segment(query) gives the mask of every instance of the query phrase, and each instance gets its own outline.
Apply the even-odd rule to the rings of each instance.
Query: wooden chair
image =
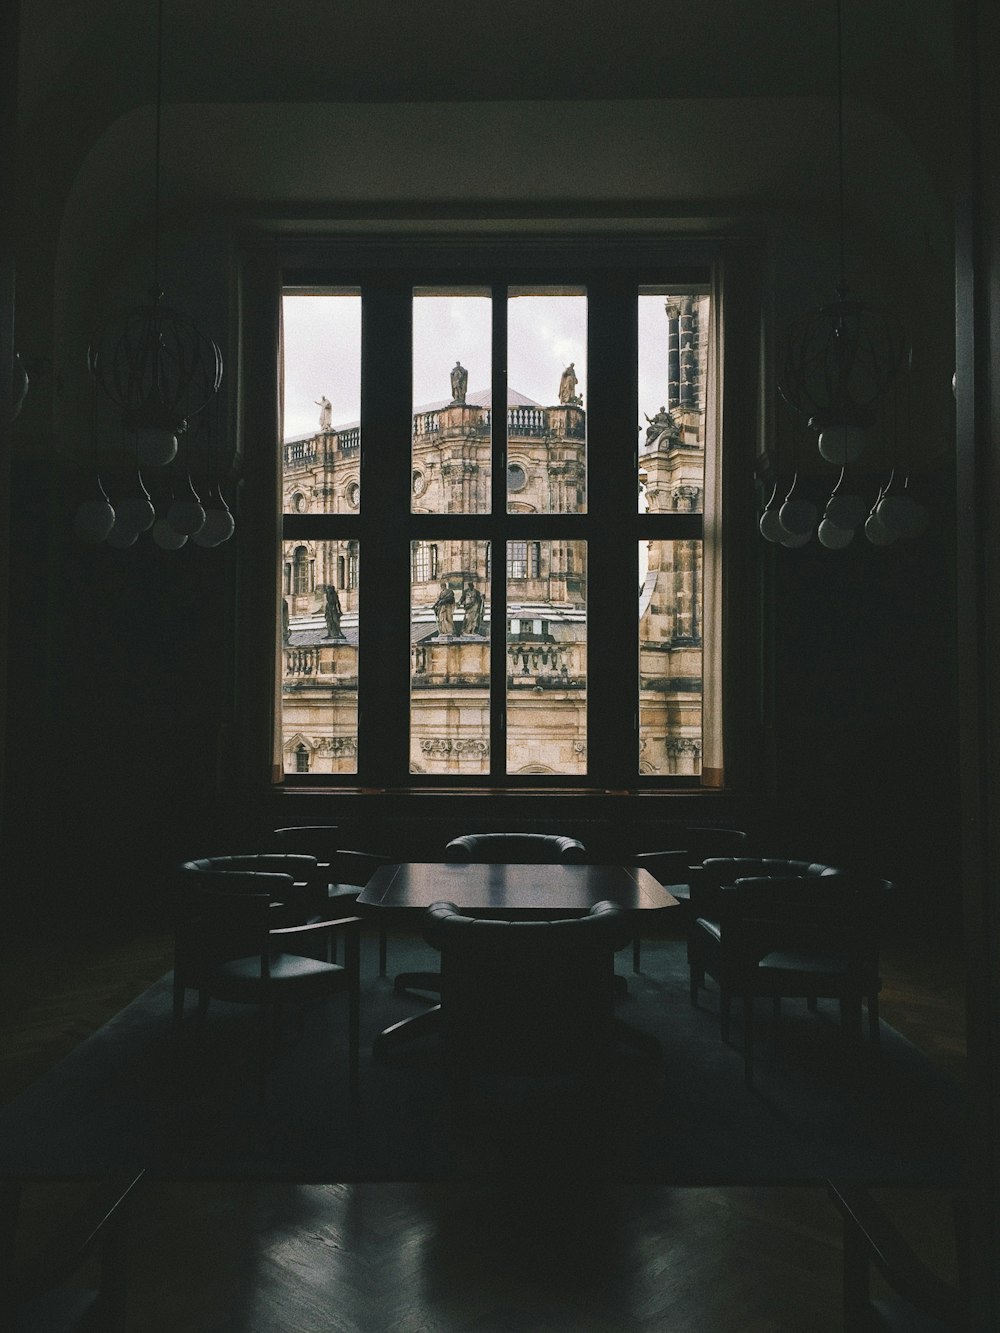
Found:
[[[687,945],[687,956],[690,978],[690,1002],[697,1007],[699,990],[704,986],[706,971],[711,974],[711,965],[717,954],[720,934],[719,919],[722,889],[742,877],[801,877],[826,876],[844,873],[837,868],[824,863],[777,857],[711,857],[690,869]],[[728,1040],[729,1004],[720,1002],[720,1022],[723,1039]]]
[[[584,844],[575,838],[562,835],[511,832],[461,835],[449,841],[444,849],[444,860],[454,863],[483,863],[544,864],[583,863],[586,854]],[[440,973],[425,971],[401,973],[395,978],[394,989],[398,995],[413,990],[437,992],[440,988]]]
[[[142,1172],[88,1185],[82,1201],[75,1205],[37,1248],[21,1257],[15,1254],[24,1183],[10,1179],[0,1180],[0,1332],[31,1329],[60,1330],[94,1333],[117,1333],[125,1328],[128,1267],[127,1247],[130,1221],[142,1177]],[[94,1254],[97,1258],[96,1283],[90,1271]]]
[[[948,1333],[969,1328],[966,1273],[968,1249],[968,1221],[964,1198],[956,1197],[953,1202],[958,1280],[954,1285],[943,1280],[920,1259],[870,1193],[864,1188],[828,1183],[828,1193],[843,1218],[843,1308],[845,1333],[861,1330],[885,1333]],[[886,1290],[873,1296],[871,1278],[873,1269],[881,1274]]]
[[[338,825],[329,825],[287,826],[276,828],[273,832],[278,846],[284,851],[307,854],[316,858],[317,862],[313,883],[319,898],[325,899],[323,910],[339,915],[341,910],[348,910],[379,866],[390,864],[389,858],[358,850],[340,848]],[[381,925],[378,932],[379,950],[379,977],[387,974],[387,929]]]
[[[878,994],[882,986],[878,970],[881,926],[889,884],[844,874],[804,876],[738,878],[733,885],[722,889],[716,934],[703,923],[698,926],[706,940],[700,967],[719,982],[723,1039],[728,1038],[730,1000],[735,995],[742,1000],[745,1080],[752,1087],[754,1051],[754,999],[770,996],[778,1013],[781,998],[804,998],[814,1009],[819,998],[835,998],[839,1001],[842,1027],[852,1051],[860,1052],[862,1003],[867,1004],[871,1042],[876,1052],[879,1044]]]
[[[425,940],[441,954],[441,1027],[451,1074],[462,1091],[473,1070],[520,1074],[593,1070],[608,1062],[620,1040],[639,1045],[644,1055],[661,1055],[656,1039],[621,1022],[615,1015],[614,954],[629,942],[633,927],[618,904],[598,902],[585,917],[547,921],[509,921],[468,917],[444,901],[427,909],[424,931]]]
[[[352,1101],[357,1100],[359,1077],[359,1030],[360,918],[352,916],[293,925],[275,925],[274,904],[284,902],[292,886],[291,877],[258,872],[181,870],[175,940],[174,1017],[177,1024],[183,1018],[184,990],[192,987],[199,992],[198,1014],[203,1019],[211,998],[260,1005],[264,1012],[264,1045],[261,1067],[261,1088],[263,1092],[285,1004],[305,1004],[340,991],[347,991],[349,1084]],[[345,965],[310,955],[316,941],[339,931],[345,938]]]
[[[632,858],[632,865],[647,870],[686,907],[689,903],[691,870],[709,858],[737,856],[745,853],[749,836],[744,830],[703,825],[684,825],[671,836],[669,845],[661,850],[637,853]],[[641,970],[641,938],[637,934],[633,942],[633,971],[637,973]]]

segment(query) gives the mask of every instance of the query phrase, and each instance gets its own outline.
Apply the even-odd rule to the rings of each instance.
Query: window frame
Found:
[[[618,570],[631,570],[636,587],[638,540],[666,536],[704,540],[700,514],[638,514],[631,468],[609,478],[595,442],[611,418],[631,423],[636,411],[635,298],[639,286],[683,288],[711,283],[714,301],[724,290],[728,324],[720,343],[748,353],[728,362],[721,419],[726,422],[725,524],[716,513],[711,541],[719,550],[745,529],[749,544],[751,525],[731,502],[736,458],[751,464],[758,436],[763,250],[754,238],[704,239],[601,235],[583,237],[350,237],[250,243],[243,271],[244,374],[243,391],[245,482],[258,483],[254,502],[271,495],[256,524],[264,543],[247,552],[241,564],[266,578],[241,598],[242,624],[237,710],[247,721],[240,771],[253,772],[266,743],[269,788],[299,785],[277,762],[273,727],[280,700],[279,646],[266,680],[259,668],[259,627],[276,622],[277,556],[266,569],[266,555],[286,540],[308,539],[314,519],[336,518],[339,536],[362,539],[361,620],[372,613],[373,590],[391,565],[404,573],[396,590],[380,588],[378,614],[409,620],[409,553],[396,560],[369,504],[360,514],[287,516],[283,525],[266,516],[280,510],[280,456],[268,427],[279,399],[280,297],[285,288],[361,288],[367,304],[400,316],[378,346],[363,329],[363,400],[370,404],[362,456],[362,494],[380,494],[385,508],[408,514],[412,488],[410,375],[398,375],[397,391],[369,397],[382,375],[410,362],[409,292],[416,286],[579,286],[617,302],[618,315],[601,326],[589,302],[588,361],[617,367],[598,396],[592,370],[588,398],[588,507],[596,531],[594,496],[604,495],[604,510],[631,517],[617,533],[616,556],[601,537],[601,559],[589,559],[590,676],[588,686],[589,771],[586,777],[417,775],[409,772],[409,653],[396,662],[362,642],[359,708],[359,769],[356,775],[303,774],[301,785],[359,792],[457,789],[585,792],[678,791],[691,795],[724,785],[721,778],[642,774],[638,764],[638,634],[634,599],[621,597]],[[713,630],[749,647],[750,669],[719,687],[727,748],[726,787],[739,774],[733,752],[750,753],[762,738],[756,726],[760,684],[754,645],[743,631],[760,629],[740,590],[752,586],[754,559],[733,574],[727,565]],[[528,540],[577,537],[577,515],[507,515],[504,495],[490,517],[504,525],[504,539],[519,528]],[[483,537],[481,516],[414,514],[402,540]],[[604,606],[602,634],[625,645],[609,671],[596,652],[597,606]],[[504,642],[493,641],[495,680],[505,681]],[[494,482],[507,479],[503,447],[494,452]],[[494,369],[494,401],[506,400],[501,366]],[[635,693],[613,689],[626,670],[637,685]],[[507,562],[492,561],[494,590],[505,572]],[[398,464],[380,470],[379,457],[392,455],[394,439]],[[396,709],[372,708],[396,691]],[[273,706],[264,714],[259,705],[264,687]],[[363,542],[369,524],[379,540]]]

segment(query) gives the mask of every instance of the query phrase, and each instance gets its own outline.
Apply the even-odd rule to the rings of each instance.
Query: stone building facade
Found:
[[[506,697],[508,774],[584,776],[587,771],[587,550],[582,541],[510,541],[502,555],[506,565]],[[489,601],[492,553],[484,541],[414,542],[411,551],[411,695],[410,768],[413,773],[484,775],[490,773],[490,635],[495,632]],[[354,542],[301,540],[284,542],[281,728],[285,772],[351,774],[357,766],[358,593],[363,556]],[[701,541],[648,542],[640,557],[640,770],[649,775],[698,774],[701,760]],[[670,333],[664,406],[649,421],[639,445],[638,503],[651,511],[701,511],[705,448],[703,298],[685,297],[665,302]],[[558,402],[546,407],[510,390],[507,405],[507,492],[509,513],[579,513],[586,504],[587,421],[583,401],[561,388]],[[488,512],[491,492],[491,405],[489,391],[467,394],[415,410],[412,439],[412,510],[428,514]],[[359,427],[331,427],[283,444],[283,499],[286,514],[355,512],[360,504]]]

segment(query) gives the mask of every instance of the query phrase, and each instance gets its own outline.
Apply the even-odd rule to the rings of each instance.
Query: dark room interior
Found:
[[[107,1326],[149,1330],[851,1329],[847,1207],[877,1204],[933,1278],[960,1291],[960,1328],[1000,1328],[997,1134],[998,1038],[996,611],[1000,160],[996,79],[1000,16],[986,0],[566,3],[117,0],[16,0],[0,17],[0,526],[2,851],[0,1173],[21,1201],[18,1228],[2,1221],[0,1276],[99,1186],[142,1174],[127,1201],[128,1301]],[[683,864],[627,872],[672,903],[614,943],[616,1031],[652,1012],[666,1067],[645,1078],[638,1058],[609,1087],[472,1084],[469,1110],[440,1075],[457,1041],[442,1002],[443,1044],[381,1060],[373,1033],[427,1007],[390,981],[405,966],[440,969],[457,996],[461,957],[518,980],[514,1023],[531,1028],[528,946],[501,966],[499,937],[462,923],[438,942],[425,914],[374,901],[391,878],[375,865],[445,866],[454,837],[514,831],[579,840],[551,873],[643,867],[642,853],[691,848]],[[282,1031],[262,1122],[286,1144],[226,1142],[210,1105],[254,1083],[222,1027],[170,1026],[170,981],[185,861],[304,851],[275,829],[334,825],[341,889],[335,917],[360,915],[361,1058],[356,1101],[335,1057],[315,1085],[304,1052],[327,1040],[311,1012]],[[866,989],[862,1071],[883,1034],[874,1084],[841,1059],[835,992],[758,990],[756,1072],[743,1074],[750,1001],[735,1002],[730,1032],[714,953],[698,994],[689,964],[708,858],[735,854],[703,830],[745,830],[744,857],[785,858],[797,885],[827,865],[853,886],[887,883],[876,1008]],[[175,461],[142,468],[158,523],[134,539],[81,540],[81,503],[134,498],[145,425],[111,402],[116,363],[101,332],[160,288],[220,353],[222,381],[193,409]],[[892,316],[864,452],[843,455],[791,373],[805,312],[830,310],[845,274],[858,301]],[[291,297],[329,305],[357,293],[360,412],[349,411],[332,368],[307,381],[299,422]],[[543,391],[518,378],[516,328],[499,317],[502,290],[589,306],[581,343],[558,337]],[[485,372],[456,335],[431,346],[432,391],[419,388],[416,293],[490,298]],[[135,1073],[163,1154],[132,1147],[123,1106],[101,1103],[100,1059]],[[189,479],[228,506],[236,531],[213,547],[166,522]],[[659,304],[664,374],[645,401],[635,293]],[[840,474],[864,501],[853,539],[822,516]],[[882,499],[905,495],[923,530],[896,541]],[[776,541],[765,522],[792,495],[813,507],[800,542],[789,504]],[[478,502],[435,505],[436,488],[481,487]],[[343,996],[332,997],[329,1032],[346,1052]],[[673,1040],[696,1060],[690,1079],[670,1067]],[[809,1047],[818,1024],[835,1055],[829,1069]],[[547,448],[547,499],[531,490]],[[639,573],[640,612],[620,588]]]

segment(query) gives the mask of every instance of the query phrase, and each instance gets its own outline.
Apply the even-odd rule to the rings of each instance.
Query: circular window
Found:
[[[510,463],[507,469],[507,481],[508,491],[515,492],[522,490],[527,485],[527,476],[523,467],[516,463]]]
[[[414,495],[421,495],[426,488],[426,481],[424,475],[418,471],[414,471],[412,475],[412,490]]]
[[[360,485],[356,482],[351,482],[346,489],[346,499],[351,508],[358,508],[360,499]]]

